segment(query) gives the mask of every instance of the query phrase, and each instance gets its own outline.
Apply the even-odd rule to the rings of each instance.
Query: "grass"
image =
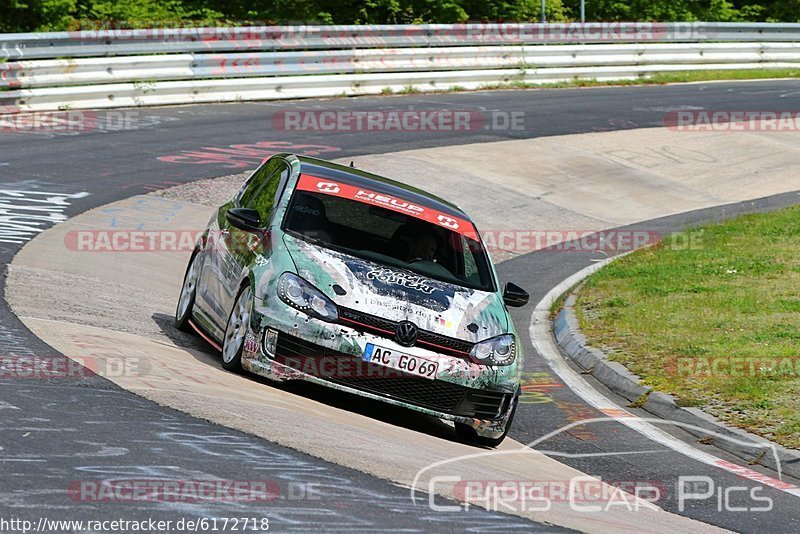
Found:
[[[397,94],[403,95],[418,94],[422,93],[422,91],[414,86],[409,84],[410,85],[405,85]]]
[[[563,308],[567,298],[571,295],[575,288],[575,285],[573,287],[564,292],[555,299],[551,304],[549,312],[551,320],[555,319]]]
[[[651,78],[652,83],[680,83],[704,81],[744,80],[774,78],[796,78],[800,77],[800,69],[753,69],[741,70],[732,69],[728,70],[716,70],[682,71],[671,73],[658,73]]]
[[[800,78],[800,69],[761,69],[741,70],[731,69],[732,70],[702,71],[680,71],[669,73],[658,73],[650,76],[627,80],[615,80],[575,79],[561,82],[547,83],[516,81],[501,83],[482,84],[477,90],[490,90],[539,89],[611,86],[653,85],[707,81],[741,80],[783,78]],[[397,92],[390,87],[382,88],[380,94],[385,96],[392,95],[412,95],[424,92],[412,85],[407,85]],[[472,90],[458,85],[440,89],[425,89],[425,93],[443,93],[466,92]],[[348,93],[341,93],[341,97],[348,97]]]
[[[753,69],[743,70],[729,69],[731,70],[701,71],[679,71],[668,73],[658,73],[649,76],[626,80],[575,79],[561,82],[541,83],[517,81],[481,85],[480,90],[497,90],[543,88],[562,88],[614,86],[655,85],[674,83],[683,83],[709,81],[742,80],[770,79],[779,78],[800,78],[800,69]]]
[[[610,359],[618,361],[643,378],[645,384],[676,396],[682,405],[700,407],[724,421],[793,448],[800,448],[800,206],[766,214],[755,214],[690,230],[691,240],[685,233],[671,236],[654,247],[635,252],[615,262],[589,277],[579,294],[576,309],[582,329],[590,344],[608,351]]]
[[[668,73],[658,73],[645,77],[627,80],[572,79],[567,81],[548,83],[525,82],[519,80],[501,83],[489,83],[481,85],[477,90],[492,90],[541,89],[618,86],[655,85],[674,83],[682,83],[708,81],[772,79],[777,78],[800,78],[800,69],[757,69],[741,70],[732,69],[711,71],[704,70],[692,71],[680,71]],[[459,85],[438,89],[431,89],[427,88],[423,91],[412,85],[407,85],[397,92],[390,87],[383,87],[380,94],[385,96],[392,95],[411,95],[424,93],[453,93],[474,91]],[[346,92],[338,96],[348,97]]]

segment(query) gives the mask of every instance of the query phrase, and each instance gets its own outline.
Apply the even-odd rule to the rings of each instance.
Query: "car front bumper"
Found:
[[[465,424],[475,429],[481,437],[499,438],[505,430],[515,406],[519,385],[518,371],[519,359],[509,367],[492,367],[476,364],[457,357],[439,354],[417,347],[402,347],[391,339],[364,332],[340,324],[319,321],[287,307],[282,312],[263,315],[245,344],[243,366],[251,372],[277,380],[300,379],[363,397],[402,407],[442,419]],[[433,381],[362,361],[362,356],[368,343],[400,352],[438,361],[438,371]],[[267,354],[264,345],[266,333],[270,330],[278,336],[272,354]]]

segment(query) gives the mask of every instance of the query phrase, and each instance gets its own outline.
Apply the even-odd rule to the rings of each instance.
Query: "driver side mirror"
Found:
[[[226,220],[234,227],[243,231],[253,233],[258,233],[262,231],[259,212],[256,210],[248,208],[230,208],[226,214]]]
[[[506,305],[512,307],[520,307],[526,305],[529,301],[529,293],[515,284],[509,282],[506,285],[503,294],[503,300]]]

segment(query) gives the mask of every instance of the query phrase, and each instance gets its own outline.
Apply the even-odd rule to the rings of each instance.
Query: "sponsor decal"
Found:
[[[336,194],[340,192],[340,187],[336,183],[326,182],[318,182],[316,185],[318,191],[332,194]]]
[[[344,258],[342,260],[350,272],[363,284],[371,285],[370,291],[375,293],[379,298],[390,299],[395,302],[401,302],[404,307],[408,304],[419,306],[426,309],[426,313],[430,311],[441,313],[451,308],[455,295],[455,286],[409,273],[405,281],[408,285],[401,284],[393,274],[398,273],[393,269],[360,259]],[[467,298],[475,290],[464,290],[460,292]],[[418,287],[427,287],[434,288],[429,292],[424,292]],[[373,306],[375,299],[370,299]]]
[[[427,279],[421,276],[394,270],[389,268],[378,268],[367,272],[366,275],[367,280],[378,280],[386,284],[398,285],[403,287],[421,292],[427,294],[431,294],[436,288],[427,284]]]
[[[449,329],[453,327],[453,323],[452,322],[441,317],[438,317],[434,319],[437,324],[446,328]]]
[[[245,338],[243,346],[244,351],[251,353],[257,353],[259,349],[258,339],[252,335],[248,333]]]
[[[415,218],[447,228],[475,241],[478,235],[474,225],[469,221],[431,208],[418,205],[404,199],[355,186],[309,175],[301,175],[297,188],[298,190],[314,192],[345,198],[368,204],[374,205],[411,216]]]

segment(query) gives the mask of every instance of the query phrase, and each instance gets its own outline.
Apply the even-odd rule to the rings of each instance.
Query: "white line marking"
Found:
[[[695,448],[630,412],[620,407],[595,389],[567,364],[561,356],[551,333],[550,322],[550,307],[555,299],[570,288],[615,259],[609,258],[589,266],[569,277],[551,290],[537,305],[533,313],[529,331],[534,348],[539,352],[554,372],[563,380],[566,385],[586,402],[606,415],[611,415],[617,421],[641,434],[651,440],[699,462],[722,469],[738,476],[770,486],[800,498],[800,487],[767,476],[750,469],[742,467]]]

